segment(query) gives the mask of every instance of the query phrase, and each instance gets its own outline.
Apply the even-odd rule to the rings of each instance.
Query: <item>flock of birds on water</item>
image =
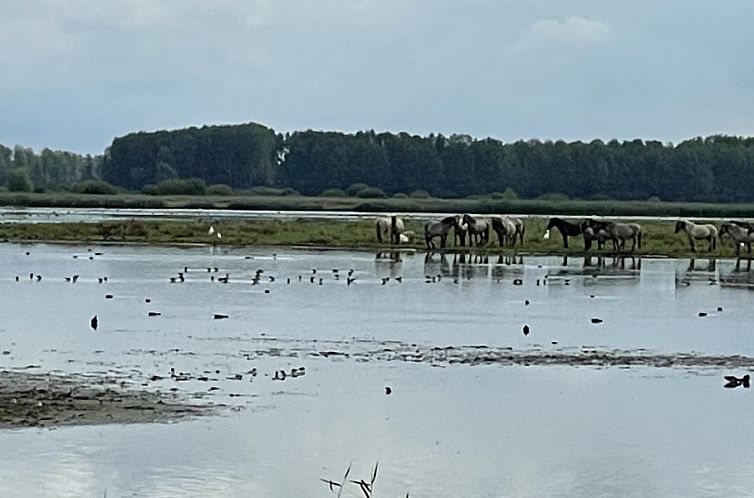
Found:
[[[619,222],[609,222],[586,219],[579,224],[573,224],[557,218],[551,218],[544,238],[549,238],[550,229],[555,228],[561,231],[565,248],[569,237],[578,234],[583,236],[586,242],[596,241],[600,244],[612,239],[617,251],[623,247],[617,237],[611,235],[618,225],[626,225]],[[710,240],[710,252],[718,235],[718,229],[713,225],[695,225],[690,222],[678,221],[675,232],[686,231],[693,251],[695,238],[705,238]],[[389,236],[391,243],[397,244],[406,241],[401,218],[393,217],[377,219],[377,238],[382,242],[382,235]],[[230,282],[231,277],[229,272],[216,276],[221,270],[217,267],[195,268],[185,267],[175,275],[168,278],[169,283],[176,284],[185,283],[189,272],[195,273],[199,272],[209,274],[211,282],[226,284]],[[474,238],[474,230],[468,227],[485,222],[476,220],[468,215],[445,218],[458,231],[467,233],[470,243],[476,240],[478,246],[483,242],[483,238]],[[733,221],[721,227],[736,241],[731,232],[731,225],[740,228],[745,240],[739,243],[737,249],[748,244],[749,250],[754,238],[754,224],[746,222]],[[729,375],[725,377],[725,388],[750,387],[749,374],[739,377]],[[259,267],[248,282],[252,285],[275,282],[277,277],[265,274],[265,270]],[[284,370],[275,371],[273,380],[284,380],[289,377],[296,378],[305,374],[304,367],[291,369],[290,374]],[[518,237],[523,244],[524,225],[521,221],[511,222],[509,237],[515,242]],[[324,281],[323,272],[313,267],[308,277],[309,284],[323,285]],[[636,234],[640,245],[640,225],[630,223],[629,231],[636,244]],[[355,270],[351,267],[345,274],[345,282],[348,287],[356,281]],[[392,280],[400,284],[403,280],[402,276],[380,277],[380,285],[385,285]],[[442,274],[425,276],[425,283],[436,283],[442,281]],[[170,377],[174,380],[185,380],[187,374],[171,370]],[[90,320],[89,324],[92,330],[97,331],[99,324],[99,317],[95,314]],[[329,272],[334,280],[341,280],[341,271],[337,268],[332,268]],[[74,284],[80,279],[79,273],[64,277],[65,281]],[[104,254],[87,248],[89,261]],[[38,282],[42,281],[42,275],[30,273],[29,280]],[[213,318],[217,320],[230,318],[228,314],[214,313]],[[223,236],[211,226],[208,233],[219,239]],[[522,331],[523,335],[528,336],[531,330],[528,324],[524,324]],[[108,276],[98,276],[96,281],[100,284],[108,282]],[[148,311],[148,317],[157,317],[162,315],[157,311]],[[595,317],[591,319],[591,324],[600,324],[604,320]],[[513,285],[522,285],[522,279],[514,279]],[[297,277],[298,283],[304,281],[304,276],[300,274]],[[114,299],[113,294],[106,294],[105,299]],[[293,282],[289,276],[286,280],[287,286]],[[16,282],[21,282],[21,276],[15,275]],[[500,236],[501,245],[508,239]],[[493,223],[488,222],[487,229],[493,228]],[[272,290],[265,288],[264,293],[269,294]],[[151,298],[145,298],[145,303],[151,303]],[[706,312],[699,312],[700,317],[706,316]],[[388,387],[385,394],[390,394],[392,390]],[[501,230],[498,223],[493,230]],[[79,259],[80,255],[73,255],[73,259]],[[254,259],[251,255],[243,259]],[[25,255],[29,256],[31,251],[26,251]],[[699,233],[699,227],[705,229]],[[249,371],[252,377],[257,375]],[[273,260],[278,256],[273,253]],[[458,283],[457,276],[453,282]],[[525,306],[530,303],[526,299]],[[547,278],[545,274],[544,286]],[[537,285],[541,285],[538,278]]]

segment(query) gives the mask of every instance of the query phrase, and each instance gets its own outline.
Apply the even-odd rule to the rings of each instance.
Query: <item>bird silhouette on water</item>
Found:
[[[723,376],[727,382],[724,386],[726,388],[736,388],[740,386],[746,388],[750,388],[750,375],[746,374],[740,378],[733,376]]]

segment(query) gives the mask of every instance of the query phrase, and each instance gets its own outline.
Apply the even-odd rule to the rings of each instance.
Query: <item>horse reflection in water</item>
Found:
[[[377,277],[382,279],[387,278],[393,278],[402,276],[402,268],[403,256],[400,251],[380,251],[375,253],[375,272]]]
[[[572,280],[583,282],[583,285],[599,285],[609,283],[630,283],[635,284],[639,282],[641,272],[642,258],[631,255],[613,255],[609,256],[595,255],[588,255],[581,258],[563,256],[561,265],[548,268],[547,277],[549,284],[560,283],[568,286]],[[570,259],[576,262],[570,264]],[[583,262],[580,266],[579,261]]]
[[[714,284],[718,282],[717,266],[717,262],[716,258],[709,258],[705,260],[698,261],[696,257],[690,257],[688,265],[686,269],[676,274],[676,287],[688,287],[694,282],[703,282],[707,284]]]
[[[497,282],[507,277],[509,273],[514,274],[517,279],[522,275],[523,261],[523,256],[498,255],[496,259],[487,254],[454,253],[451,261],[444,253],[431,251],[425,254],[424,271],[426,277],[436,279],[448,278],[457,283],[462,280],[481,279],[491,278]]]
[[[721,271],[719,278],[720,283],[722,287],[739,288],[749,290],[754,290],[754,273],[752,270],[752,258],[737,258],[735,265],[731,271],[724,274]]]

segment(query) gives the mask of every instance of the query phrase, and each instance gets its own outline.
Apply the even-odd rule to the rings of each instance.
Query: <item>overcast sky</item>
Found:
[[[402,131],[424,135],[434,132],[491,136],[507,141],[530,138],[575,140],[643,138],[677,142],[688,137],[718,133],[754,136],[754,1],[635,0],[629,1],[495,0],[455,1],[441,0],[116,0],[0,0],[0,143],[99,153],[117,137],[133,131],[255,121],[285,132],[304,129]]]

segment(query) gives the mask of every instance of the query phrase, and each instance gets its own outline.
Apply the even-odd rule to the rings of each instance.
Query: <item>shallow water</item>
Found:
[[[742,375],[754,367],[754,340],[750,337],[752,273],[745,262],[696,260],[690,271],[689,260],[534,257],[508,258],[328,251],[296,251],[268,248],[195,248],[29,245],[1,244],[0,368],[122,375],[155,391],[175,388],[197,402],[229,405],[219,416],[177,423],[0,431],[0,496],[169,496],[326,496],[331,493],[320,478],[339,480],[352,461],[351,479],[369,479],[375,462],[380,461],[375,496],[634,496],[747,496],[754,487],[746,466],[754,431],[745,421],[751,406],[749,389],[723,389],[723,375]],[[357,485],[349,485],[346,496],[361,496]],[[95,313],[100,323],[96,333],[88,325]],[[170,283],[186,267],[185,282]],[[258,269],[264,270],[255,286],[250,282]],[[182,380],[169,378],[173,367]],[[347,285],[349,269],[357,280]],[[78,274],[76,284],[64,280]]]
[[[34,207],[0,207],[0,221],[4,223],[48,223],[95,222],[130,219],[169,220],[229,220],[252,219],[261,220],[284,219],[311,219],[349,221],[372,220],[386,215],[382,212],[309,210],[245,210],[189,208],[185,209],[151,208],[60,208]],[[439,219],[445,217],[448,213],[414,212],[397,213],[406,220],[418,220]],[[630,219],[660,220],[675,221],[677,217],[634,216]],[[515,215],[521,218],[548,218],[548,215]],[[723,221],[721,218],[694,218],[698,220]],[[576,215],[571,217],[584,217]]]

